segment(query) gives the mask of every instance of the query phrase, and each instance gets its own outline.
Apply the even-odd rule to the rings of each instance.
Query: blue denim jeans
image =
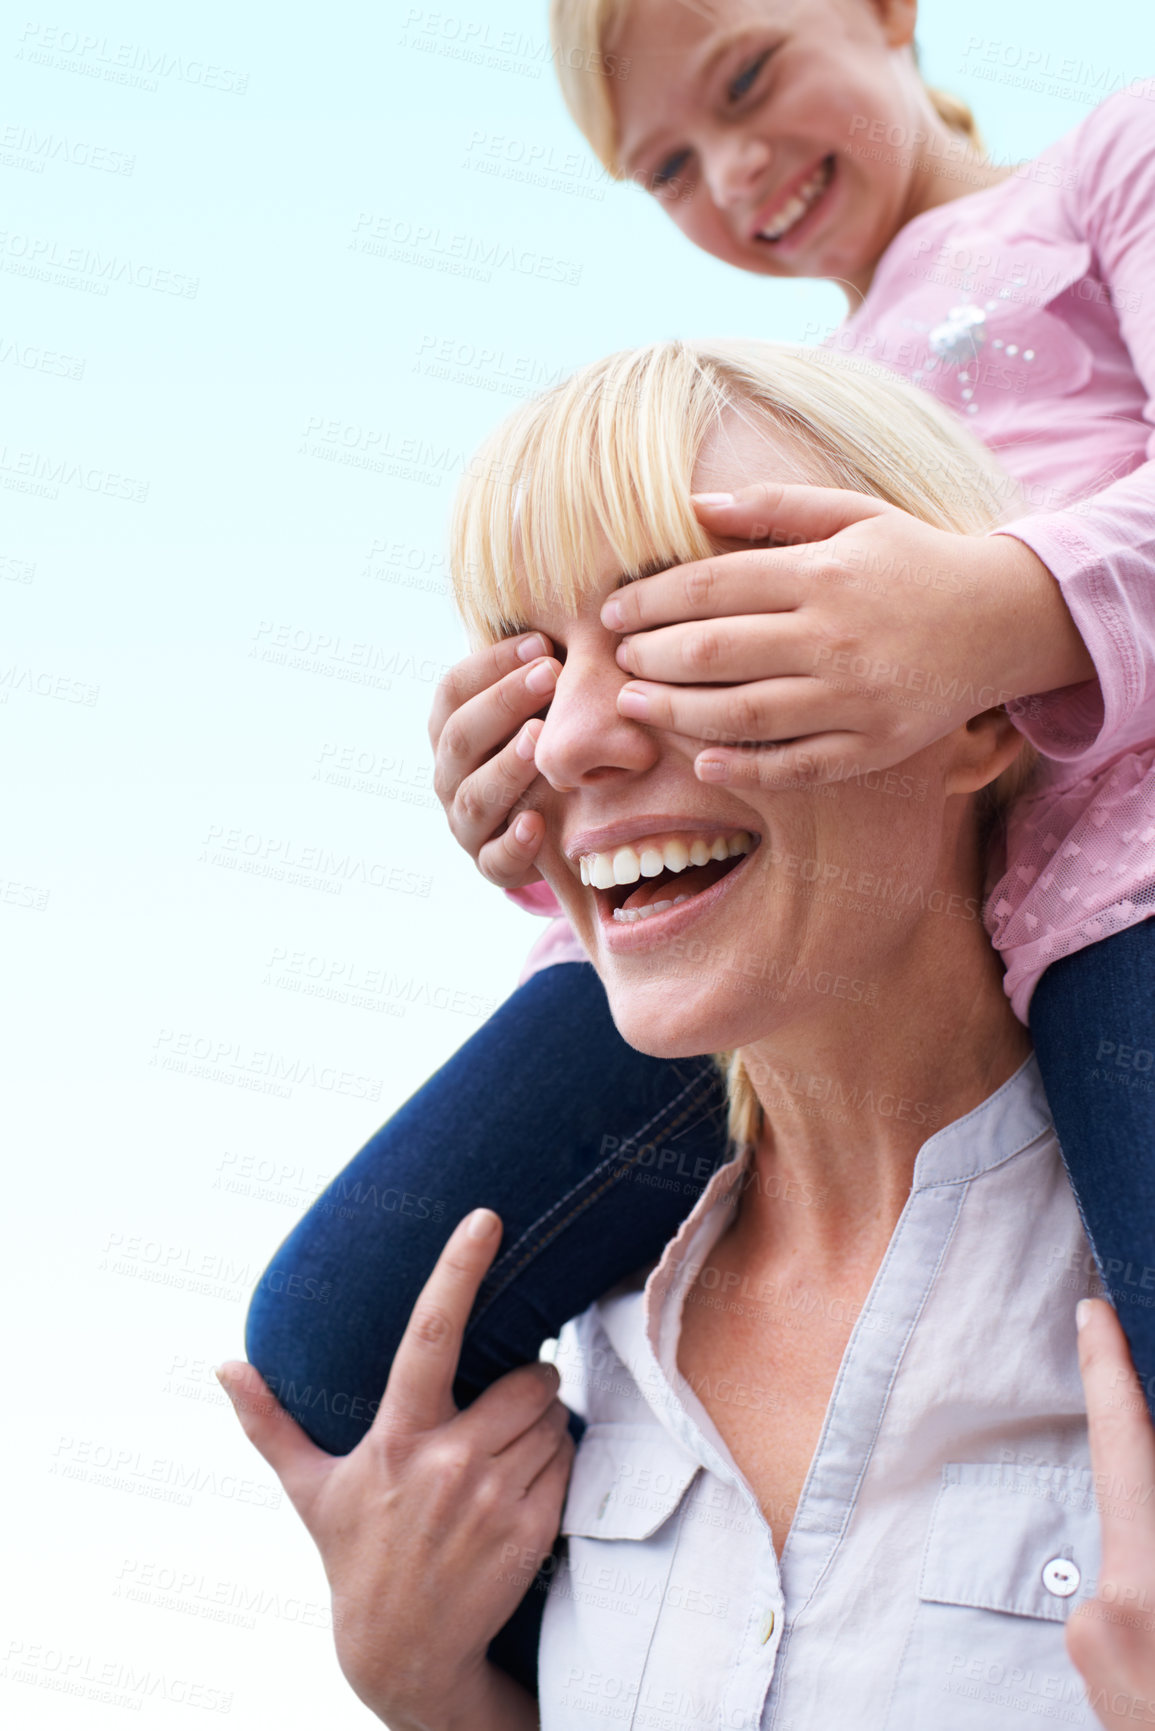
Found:
[[[462,1406],[509,1369],[536,1358],[542,1342],[620,1279],[659,1256],[726,1155],[724,1091],[712,1060],[653,1060],[628,1047],[614,1028],[600,981],[588,964],[559,964],[531,978],[376,1135],[325,1191],[281,1247],[253,1296],[245,1336],[249,1356],[287,1409],[322,1447],[347,1453],[368,1429],[413,1304],[452,1227],[474,1206],[490,1205],[504,1221],[503,1247],[478,1296],[466,1333],[456,1393]],[[1036,990],[1031,1019],[1040,1065],[1082,1214],[1145,1378],[1155,1370],[1155,1284],[1152,1226],[1155,1221],[1155,1073],[1147,1069],[1155,1043],[1155,919],[1054,964]],[[545,1572],[490,1649],[493,1659],[533,1690]]]
[[[537,1358],[541,1343],[628,1273],[658,1258],[726,1154],[724,1086],[711,1058],[672,1062],[646,1057],[626,1045],[614,1027],[602,986],[592,966],[567,962],[534,975],[386,1124],[323,1193],[280,1248],[253,1295],[246,1325],[247,1354],[281,1402],[318,1444],[333,1453],[348,1453],[366,1432],[384,1390],[390,1365],[417,1296],[453,1226],[479,1204],[495,1208],[505,1224],[501,1250],[480,1291],[466,1331],[455,1394],[462,1406],[508,1370]],[[535,1692],[536,1650],[547,1569],[493,1644],[490,1656]]]
[[[1102,1277],[1122,1323],[1153,1415],[1155,1411],[1155,918],[1150,918],[1051,965],[1037,985],[1029,1014],[1032,1035],[1064,1158]]]

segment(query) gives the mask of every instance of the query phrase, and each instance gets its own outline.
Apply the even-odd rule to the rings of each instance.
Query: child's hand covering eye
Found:
[[[503,888],[521,888],[540,879],[533,862],[545,831],[540,813],[524,811],[514,816],[517,803],[535,778],[534,745],[542,723],[532,718],[549,703],[561,663],[549,655],[550,644],[537,634],[507,638],[456,663],[439,685],[428,726],[435,757],[434,788],[444,808],[453,834],[489,881]]]
[[[618,663],[636,678],[618,695],[621,714],[710,744],[694,761],[700,779],[738,784],[786,777],[819,780],[894,766],[988,707],[1093,678],[1093,666],[1051,572],[1025,544],[1008,535],[970,536],[937,529],[878,499],[834,488],[764,483],[731,495],[703,495],[694,502],[703,525],[720,538],[764,543],[659,573],[616,592],[603,607],[602,622],[623,635]]]

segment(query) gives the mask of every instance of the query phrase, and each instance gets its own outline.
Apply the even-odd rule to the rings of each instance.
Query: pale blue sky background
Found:
[[[430,791],[426,719],[434,678],[462,649],[439,562],[444,518],[461,462],[518,394],[610,349],[671,334],[800,338],[842,312],[834,290],[747,279],[694,252],[640,192],[605,182],[565,114],[545,60],[544,3],[463,0],[458,12],[403,5],[134,5],[72,0],[66,10],[10,10],[0,27],[0,724],[7,782],[0,868],[7,1172],[8,1462],[0,1710],[17,1726],[120,1727],[131,1709],[99,1699],[101,1675],[122,1680],[138,1727],[195,1723],[187,1684],[249,1731],[372,1723],[340,1679],[324,1627],[324,1575],[293,1513],[264,1506],[274,1482],[225,1409],[209,1367],[239,1351],[247,1290],[311,1194],[511,988],[534,925],[484,885],[450,840]],[[1148,0],[1085,7],[1070,0],[931,0],[920,33],[928,75],[974,102],[995,155],[1023,159],[1075,125],[1110,87],[1155,69]],[[498,265],[484,281],[434,267],[497,247],[546,260],[541,278]],[[318,977],[362,992],[346,1001],[301,990]],[[274,1094],[236,1085],[272,1068],[288,1078]],[[191,1479],[186,1505],[153,1494]]]

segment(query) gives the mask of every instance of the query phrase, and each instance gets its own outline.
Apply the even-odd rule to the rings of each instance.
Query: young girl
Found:
[[[687,571],[644,575],[609,603],[623,638],[621,711],[696,742],[761,741],[753,750],[710,745],[695,757],[703,779],[807,778],[823,796],[852,776],[885,798],[918,797],[885,771],[971,714],[1005,701],[1045,761],[1009,820],[1005,861],[984,908],[1016,1013],[1029,1023],[1078,1201],[1150,1396],[1155,1368],[1155,1160],[1155,708],[1155,405],[1155,85],[1117,94],[1037,161],[1006,171],[984,160],[959,107],[925,89],[913,58],[914,5],[896,0],[719,0],[708,9],[667,0],[554,0],[553,38],[569,107],[609,168],[640,179],[697,246],[761,275],[837,278],[853,309],[830,346],[894,367],[954,408],[997,452],[1027,499],[1004,530],[978,539],[944,534],[847,491],[775,487],[698,503],[701,522],[731,553]],[[537,948],[526,983],[347,1167],[282,1248],[249,1313],[248,1353],[283,1403],[323,1447],[347,1451],[366,1430],[415,1297],[455,1221],[481,1203],[502,1215],[506,1237],[472,1314],[457,1391],[466,1402],[622,1277],[660,1254],[725,1153],[722,1093],[710,1062],[663,1063],[631,1051],[615,1032],[597,979],[559,922]],[[513,638],[462,663],[439,696],[430,728],[450,824],[487,876],[546,913],[556,910],[532,870],[541,821],[517,803],[534,778],[533,743],[558,667],[541,638]],[[779,1087],[803,1111],[827,1110],[841,1092],[816,1061],[814,1075],[784,1074]],[[532,1680],[533,1603],[495,1653],[515,1673]],[[326,1306],[293,1304],[286,1272],[331,1282]]]

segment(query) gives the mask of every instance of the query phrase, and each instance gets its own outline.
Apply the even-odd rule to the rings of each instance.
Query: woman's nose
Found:
[[[618,714],[616,696],[630,676],[618,668],[611,655],[602,655],[594,667],[571,652],[563,666],[536,745],[535,762],[538,772],[560,793],[605,780],[644,772],[655,764],[660,748],[651,730]]]
[[[703,154],[703,171],[714,205],[725,212],[748,201],[760,191],[760,184],[772,159],[771,147],[761,138],[733,133],[721,135]]]

